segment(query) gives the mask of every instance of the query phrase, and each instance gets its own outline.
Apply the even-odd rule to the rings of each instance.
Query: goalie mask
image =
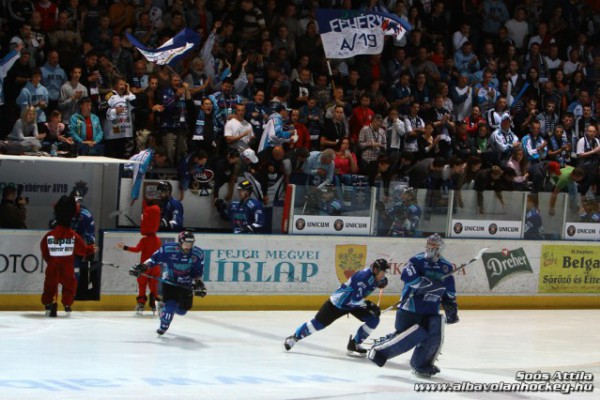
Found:
[[[190,251],[194,245],[195,241],[195,238],[193,233],[188,231],[183,231],[179,233],[178,238],[178,242],[181,249],[186,253]]]
[[[437,261],[441,258],[441,254],[445,246],[445,244],[439,234],[435,233],[427,238],[427,241],[425,249],[425,258],[432,261]]]

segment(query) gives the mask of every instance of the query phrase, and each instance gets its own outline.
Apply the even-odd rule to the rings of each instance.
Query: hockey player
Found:
[[[161,281],[165,283],[162,289],[164,305],[159,313],[160,323],[157,333],[162,336],[168,329],[175,314],[184,315],[193,307],[193,295],[204,297],[207,293],[205,285],[201,280],[204,268],[204,253],[201,248],[194,246],[195,240],[193,233],[186,231],[181,231],[178,236],[178,241],[163,244],[150,258],[132,268],[129,272],[132,276],[139,277],[151,266],[159,264],[162,268],[162,277]]]
[[[158,205],[144,205],[143,213],[141,217],[140,232],[143,236],[135,247],[130,247],[121,242],[116,244],[116,248],[122,250],[137,253],[141,253],[140,262],[148,260],[161,246],[161,241],[156,234],[159,228],[160,222],[160,209]],[[150,306],[154,314],[156,311],[156,302],[161,301],[158,292],[158,281],[145,276],[140,276],[137,278],[138,288],[137,304],[135,310],[138,315],[142,315],[147,300],[146,291],[147,287],[150,292]],[[148,269],[147,275],[155,277],[160,277],[160,265],[155,265]]]
[[[523,239],[529,239],[536,240],[544,238],[543,233],[543,225],[541,215],[538,208],[538,199],[536,194],[531,193],[527,195],[526,212],[526,216]]]
[[[395,202],[394,206],[387,211],[383,202],[378,202],[377,207],[380,214],[381,223],[388,227],[384,235],[388,236],[403,237],[413,237],[420,221],[421,209],[417,203],[416,190],[411,187],[406,187],[402,188],[396,188],[393,195]]]
[[[321,192],[321,197],[316,206],[316,210],[317,215],[326,216],[338,216],[342,214],[342,210],[343,206],[342,202],[336,197],[336,192],[337,188],[334,184],[330,184],[320,189]],[[315,187],[314,190],[320,190]]]
[[[388,281],[385,275],[390,267],[386,259],[377,259],[371,265],[352,275],[349,280],[338,288],[322,306],[313,319],[303,324],[297,328],[294,334],[286,338],[284,342],[284,348],[289,351],[297,342],[315,332],[323,329],[344,315],[351,314],[364,323],[358,329],[354,337],[350,336],[347,346],[347,354],[354,356],[365,356],[368,351],[359,345],[364,342],[373,330],[378,326],[380,319],[380,309],[377,305],[366,299],[376,288],[384,289],[387,285]]]
[[[183,216],[184,212],[182,204],[179,200],[174,199],[172,196],[172,185],[167,181],[162,181],[157,184],[156,189],[159,195],[160,207],[161,211],[160,228],[161,231],[181,231],[183,228]]]
[[[40,244],[41,253],[47,264],[45,275],[43,294],[40,299],[45,306],[47,316],[56,317],[57,313],[58,284],[62,285],[62,303],[69,317],[77,288],[77,281],[74,270],[74,256],[88,257],[95,253],[97,247],[91,244],[86,245],[84,241],[70,226],[76,210],[76,202],[74,196],[62,196],[54,207],[57,222],[55,227],[44,236]]]
[[[245,180],[237,185],[239,200],[232,202],[228,210],[223,200],[219,199],[215,202],[218,211],[222,219],[231,221],[234,233],[259,233],[265,223],[262,202],[250,197],[253,191],[253,186],[251,182]]]
[[[414,373],[421,376],[433,376],[441,371],[434,364],[443,344],[443,327],[444,323],[452,324],[458,322],[454,277],[451,275],[441,280],[441,278],[452,271],[452,264],[441,255],[445,244],[437,233],[428,237],[424,252],[418,254],[410,259],[401,274],[401,278],[405,283],[395,321],[395,331],[380,340],[369,350],[368,358],[380,367],[384,365],[387,360],[415,348],[410,363]],[[445,311],[445,318],[439,312],[440,302]]]

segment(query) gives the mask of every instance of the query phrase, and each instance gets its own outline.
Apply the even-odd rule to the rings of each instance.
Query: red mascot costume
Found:
[[[161,213],[159,205],[149,205],[143,204],[144,211],[141,218],[140,231],[143,236],[135,247],[131,247],[127,246],[122,243],[117,244],[117,248],[136,253],[141,253],[140,262],[142,263],[149,259],[152,254],[161,247],[161,242],[156,234],[160,225],[160,215]],[[153,312],[156,313],[156,302],[160,300],[158,293],[158,281],[145,276],[141,276],[137,278],[139,291],[137,298],[136,313],[142,315],[147,300],[146,289],[148,286],[150,293],[150,306]],[[159,265],[155,265],[144,273],[151,276],[160,277],[161,270]]]
[[[92,244],[86,245],[84,241],[70,226],[76,211],[76,202],[74,196],[62,196],[54,207],[56,218],[56,227],[44,236],[40,244],[41,253],[47,264],[45,275],[43,293],[40,299],[45,306],[47,316],[56,317],[57,313],[58,284],[62,285],[62,303],[67,314],[69,317],[77,288],[77,281],[74,269],[75,255],[82,257],[88,257],[95,253],[96,247]]]

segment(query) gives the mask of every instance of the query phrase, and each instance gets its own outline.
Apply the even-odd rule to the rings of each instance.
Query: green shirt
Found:
[[[560,168],[561,174],[560,176],[553,176],[552,179],[555,183],[555,188],[559,190],[557,191],[561,191],[565,188],[570,184],[572,180],[571,178],[571,174],[574,169],[574,167],[572,166],[568,166],[561,169]]]

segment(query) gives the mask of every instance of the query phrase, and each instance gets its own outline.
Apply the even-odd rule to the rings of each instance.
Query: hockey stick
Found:
[[[477,255],[468,261],[462,264],[458,267],[447,274],[443,275],[438,281],[439,282],[444,280],[448,277],[463,269],[467,266],[480,259],[483,253],[489,249],[485,247],[479,251]],[[414,295],[414,290],[406,300],[402,300],[381,311],[381,314],[391,310],[396,307],[400,305],[403,301],[407,301],[411,299]]]
[[[172,286],[179,287],[184,289],[193,290],[193,288],[169,280],[154,276],[143,273],[139,275],[147,278],[152,279],[168,284]],[[119,269],[121,267],[118,265],[113,263],[105,262],[103,260],[102,265],[108,266]]]
[[[109,214],[109,218],[114,218],[119,216],[123,216],[124,217],[136,227],[139,227],[139,224],[130,217],[127,211],[115,210]]]

